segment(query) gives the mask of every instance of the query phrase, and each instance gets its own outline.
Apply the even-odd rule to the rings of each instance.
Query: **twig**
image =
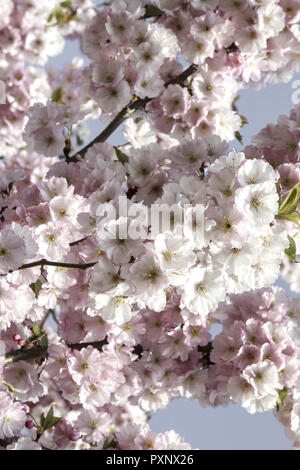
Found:
[[[54,309],[51,309],[51,314],[53,319],[58,326],[59,323],[59,319],[58,319]]]
[[[50,261],[45,259],[41,259],[41,260],[34,262],[22,265],[22,266],[18,268],[20,270],[38,266],[46,266],[44,265],[53,266],[67,268],[87,269],[94,266],[98,262],[84,263],[80,264],[72,263],[66,263],[62,262]]]
[[[5,364],[11,363],[13,362],[17,362],[21,360],[29,361],[39,359],[46,359],[48,355],[48,346],[36,346],[29,349],[21,348],[23,349],[15,350],[5,354]],[[75,343],[67,344],[68,347],[73,350],[80,350],[89,346],[91,346],[101,351],[104,345],[108,344],[106,337],[104,340],[100,341],[81,343]]]
[[[5,354],[5,364],[16,362],[23,360],[27,360],[46,359],[48,356],[47,346],[36,346],[29,349],[24,349],[14,350],[10,352]],[[80,350],[89,346],[101,351],[104,345],[108,344],[107,337],[104,338],[106,339],[99,341],[80,343],[75,343],[67,344],[68,347],[73,350]],[[143,349],[142,345],[138,344],[133,348],[132,352],[137,355],[140,360],[143,354]]]
[[[120,111],[117,115],[99,135],[83,148],[73,156],[68,158],[68,162],[74,162],[78,161],[77,155],[83,158],[90,147],[97,143],[105,142],[110,135],[131,115],[136,111],[140,109],[144,109],[148,103],[154,99],[147,97],[143,99],[139,98],[133,100]],[[176,84],[183,85],[186,79],[196,71],[197,69],[196,65],[192,64],[185,70],[175,78],[169,80],[165,83],[165,87],[171,84]]]
[[[20,270],[26,269],[39,266],[43,267],[44,266],[53,266],[65,268],[83,269],[84,270],[94,266],[98,263],[97,262],[83,263],[78,264],[74,263],[67,263],[61,262],[51,261],[44,259],[43,259],[30,263],[24,264],[17,269],[15,270],[10,270],[8,273],[12,273],[13,272]],[[1,274],[0,276],[5,276],[8,274],[7,273],[5,274]]]
[[[52,315],[52,309],[48,309],[46,313],[39,326],[40,328],[41,329],[42,329],[48,318],[51,313]]]
[[[86,240],[88,237],[84,237],[84,238],[77,240],[73,242],[69,243],[69,246],[74,246],[79,244]]]

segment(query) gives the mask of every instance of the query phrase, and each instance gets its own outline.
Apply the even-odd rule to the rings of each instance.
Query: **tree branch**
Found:
[[[44,259],[43,259],[30,263],[24,264],[17,269],[15,270],[10,270],[8,273],[14,272],[18,270],[21,270],[39,266],[43,267],[44,266],[53,266],[65,268],[69,268],[82,269],[84,270],[94,266],[97,264],[97,261],[88,263],[78,263],[80,264],[72,263],[67,263],[61,262],[51,261]],[[8,274],[7,273],[5,274],[1,274],[0,276],[5,276]]]
[[[17,362],[21,360],[29,361],[39,359],[39,360],[48,358],[48,346],[35,346],[29,349],[24,349],[14,350],[10,352],[5,354],[5,364]],[[104,345],[108,344],[107,337],[105,339],[100,341],[66,344],[70,349],[79,351],[90,346],[100,351],[101,352]],[[132,352],[137,355],[140,360],[143,353],[143,347],[139,344],[133,347]]]
[[[215,364],[211,361],[210,356],[213,349],[213,345],[211,341],[204,346],[200,346],[200,344],[197,349],[199,351],[198,352],[202,353],[202,357],[199,362],[200,362],[203,368],[206,369],[211,365]]]
[[[18,350],[14,350],[10,352],[5,354],[5,364],[11,363],[13,362],[17,362],[21,360],[29,361],[39,359],[46,359],[48,356],[48,346],[35,346],[29,349],[22,348]],[[67,344],[68,347],[73,350],[80,350],[89,346],[91,346],[101,351],[104,345],[108,343],[106,337],[104,340],[100,341],[81,343],[75,343]]]
[[[27,349],[23,348],[18,350],[14,350],[10,352],[5,354],[5,364],[11,363],[13,362],[17,362],[21,360],[28,361],[39,359],[43,359],[47,358],[48,352],[48,347],[46,346],[36,346],[29,349]]]
[[[110,135],[131,115],[136,111],[140,109],[144,109],[148,103],[154,99],[147,97],[143,99],[139,98],[125,106],[117,115],[99,135],[88,144],[84,147],[72,157],[68,157],[68,162],[72,161],[75,162],[79,160],[75,155],[79,155],[83,158],[89,148],[95,144],[101,142],[105,142]],[[166,87],[171,84],[176,84],[183,85],[186,79],[196,71],[197,69],[196,65],[192,64],[189,67],[176,77],[167,81],[164,86]]]
[[[44,265],[66,268],[70,268],[87,269],[94,266],[98,262],[84,263],[80,264],[72,263],[67,263],[61,262],[51,261],[44,259],[42,259],[35,262],[30,263],[22,265],[19,269],[20,270],[38,266],[46,266]]]

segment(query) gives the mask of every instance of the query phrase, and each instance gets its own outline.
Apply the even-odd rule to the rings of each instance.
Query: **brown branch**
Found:
[[[44,259],[42,259],[35,262],[25,264],[18,268],[18,270],[20,270],[38,266],[53,266],[67,268],[87,269],[94,266],[98,262],[84,263],[80,264],[72,263],[67,263],[61,262],[51,261]]]
[[[80,244],[88,238],[89,237],[85,237],[83,238],[82,238],[73,242],[69,243],[69,246],[74,246]]]
[[[53,309],[48,309],[46,312],[46,313],[43,318],[39,326],[40,329],[44,329],[43,328],[49,316],[53,314],[52,313]]]
[[[30,361],[38,359],[46,359],[48,356],[48,346],[35,346],[29,349],[23,348],[18,350],[14,350],[10,352],[5,354],[5,364],[17,362],[21,360]],[[105,339],[100,341],[67,344],[68,347],[73,350],[80,350],[91,346],[101,352],[104,345],[108,344],[107,337]],[[143,347],[138,344],[133,348],[132,352],[138,355],[138,358],[141,359],[143,352]]]
[[[80,264],[72,263],[67,263],[61,262],[51,261],[44,259],[43,259],[30,263],[24,264],[17,269],[15,270],[10,270],[8,273],[12,273],[13,272],[20,270],[26,269],[39,266],[43,267],[44,266],[53,266],[65,268],[83,269],[84,270],[94,266],[97,264],[97,261],[88,263],[78,263]],[[5,276],[8,274],[7,273],[5,274],[1,274],[0,276]]]
[[[46,346],[36,346],[29,349],[27,349],[23,348],[18,350],[14,350],[10,352],[5,354],[5,364],[11,363],[13,362],[17,362],[21,360],[27,361],[29,360],[30,361],[38,359],[43,359],[47,358],[48,354],[48,347]]]
[[[202,356],[200,360],[199,361],[204,369],[207,369],[209,366],[215,364],[211,361],[210,356],[213,349],[213,345],[211,341],[204,346],[200,346],[200,344],[197,348],[198,352],[202,353]]]
[[[48,346],[35,346],[29,349],[23,348],[18,350],[14,350],[10,352],[5,354],[5,364],[11,363],[13,362],[17,362],[21,360],[30,361],[38,359],[46,359],[48,356]],[[100,341],[81,343],[75,343],[67,344],[68,347],[73,350],[80,350],[89,346],[91,346],[101,351],[104,345],[108,343],[106,337],[104,340]]]
[[[133,101],[133,100],[120,111],[117,115],[99,135],[88,144],[84,147],[72,157],[68,157],[68,162],[72,161],[75,162],[79,160],[75,155],[79,155],[83,158],[89,148],[95,144],[101,142],[105,142],[110,135],[132,114],[136,111],[140,109],[144,109],[148,103],[154,99],[147,97],[143,99],[139,98]],[[193,64],[176,77],[167,81],[164,86],[166,87],[171,84],[176,84],[183,85],[186,79],[196,71],[197,67]]]

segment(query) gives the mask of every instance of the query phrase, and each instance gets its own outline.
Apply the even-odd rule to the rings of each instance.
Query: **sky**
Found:
[[[194,449],[209,450],[259,450],[263,449],[270,450],[286,450],[291,448],[293,442],[285,436],[284,428],[275,418],[272,411],[251,415],[238,405],[214,408],[202,408],[197,400],[176,399],[167,408],[158,411],[150,420],[150,425],[153,431],[161,432],[173,429],[182,436]],[[277,85],[269,85],[258,91],[251,89],[240,91],[240,98],[237,103],[239,113],[245,116],[249,122],[241,131],[245,145],[251,144],[251,138],[269,123],[276,123],[279,115],[286,114],[293,108],[292,95],[294,91],[291,82]],[[81,56],[78,41],[68,41],[64,51],[60,56],[50,59],[48,65],[60,68],[74,56]],[[96,136],[106,125],[98,121],[90,121],[91,137]],[[115,145],[122,144],[124,140],[120,128],[111,137],[108,142]],[[241,150],[242,146],[235,140],[229,147]],[[300,78],[300,74],[296,74],[292,81]],[[279,280],[278,285],[287,286]]]

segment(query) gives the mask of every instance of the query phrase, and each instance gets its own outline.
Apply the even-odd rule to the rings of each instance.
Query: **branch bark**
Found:
[[[10,352],[5,354],[5,364],[11,363],[13,362],[17,362],[21,360],[30,361],[39,359],[46,359],[48,355],[48,346],[35,346],[29,349],[24,349],[14,350]],[[67,346],[73,350],[80,350],[89,346],[91,346],[101,351],[104,345],[108,344],[106,337],[104,340],[100,341],[81,343],[75,343],[67,344]]]
[[[144,109],[148,103],[154,99],[147,97],[143,99],[139,98],[125,106],[117,115],[99,135],[83,148],[73,156],[68,158],[68,162],[74,162],[78,161],[77,154],[83,158],[90,147],[97,143],[105,142],[116,129],[131,115],[136,111],[140,109]],[[175,78],[171,79],[165,83],[165,87],[171,84],[176,84],[183,85],[186,79],[194,73],[197,69],[196,65],[192,64],[185,70]]]
[[[61,262],[51,261],[44,259],[42,259],[35,262],[30,263],[22,265],[19,269],[20,270],[38,266],[46,266],[44,265],[68,268],[87,269],[94,266],[98,262],[84,263],[80,264],[72,263],[67,263]]]
[[[97,264],[97,261],[88,263],[78,263],[80,264],[72,263],[67,263],[61,262],[51,261],[44,259],[43,259],[30,263],[24,264],[17,269],[15,270],[10,270],[9,273],[11,273],[18,270],[28,269],[33,267],[42,266],[40,267],[47,266],[53,266],[65,268],[83,269],[84,270],[94,266]],[[1,274],[0,276],[4,276],[8,274],[7,273],[5,274]]]

